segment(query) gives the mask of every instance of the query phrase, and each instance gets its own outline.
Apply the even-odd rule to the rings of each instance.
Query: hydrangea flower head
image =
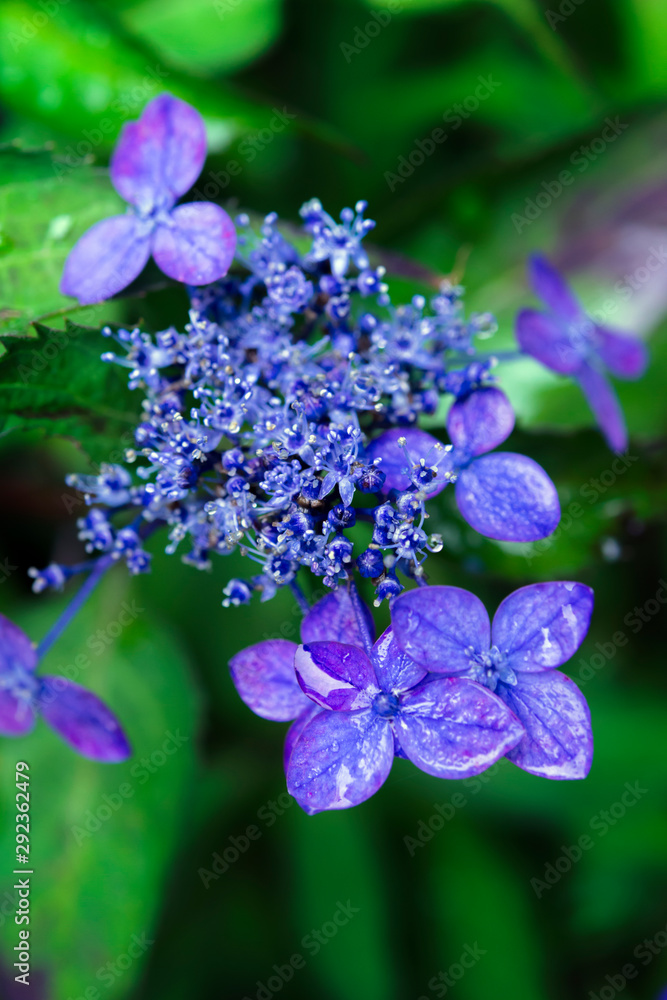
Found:
[[[645,347],[637,338],[605,328],[589,318],[561,276],[543,256],[535,255],[529,260],[529,278],[534,292],[547,305],[546,313],[527,308],[519,313],[516,323],[516,335],[521,348],[553,371],[570,376],[577,380],[610,447],[618,453],[627,449],[628,438],[625,420],[615,392],[607,377],[607,372],[621,379],[637,379],[645,371],[648,359]]]
[[[206,138],[203,120],[195,108],[165,92],[150,101],[139,119],[124,126],[110,163],[110,176],[116,190],[129,204],[128,213],[97,222],[81,237],[68,256],[61,281],[60,292],[76,297],[82,304],[98,302],[119,292],[139,275],[151,255],[164,273],[177,281],[196,286],[212,282],[226,275],[234,255],[237,236],[232,221],[220,206],[207,202],[186,203],[175,207],[176,200],[190,189],[201,172],[206,156]]]
[[[37,712],[71,746],[81,755],[97,761],[113,763],[126,759],[131,751],[120,725],[114,715],[94,694],[63,677],[36,675],[37,651],[26,634],[8,619],[0,615],[0,734],[4,736],[23,736],[32,730]]]
[[[575,653],[587,633],[593,606],[593,592],[589,587],[572,581],[533,584],[515,591],[501,603],[491,624],[483,603],[472,593],[453,586],[424,587],[400,596],[393,604],[392,619],[398,647],[429,670],[447,677],[470,677],[496,693],[522,723],[526,735],[506,754],[513,763],[530,773],[553,779],[583,779],[590,769],[593,749],[589,710],[586,701],[574,682],[556,670]]]

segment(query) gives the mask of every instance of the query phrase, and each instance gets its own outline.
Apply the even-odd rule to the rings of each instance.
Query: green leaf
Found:
[[[110,185],[107,171],[84,166],[74,170],[54,159],[36,154],[19,154],[15,149],[0,150],[0,315],[0,336],[9,334],[27,336],[30,322],[45,314],[62,309],[61,315],[76,311],[86,322],[111,322],[119,316],[119,306],[115,304],[83,308],[59,293],[59,284],[65,260],[74,243],[93,224],[103,218],[124,211],[125,205]],[[36,175],[30,179],[19,179],[24,164]]]
[[[292,844],[295,879],[294,897],[299,939],[312,928],[317,930],[333,918],[340,903],[350,903],[356,911],[327,944],[317,951],[312,960],[312,973],[320,979],[320,992],[338,1000],[350,998],[350,974],[354,970],[355,995],[370,1000],[392,1000],[396,995],[394,964],[388,938],[386,888],[378,860],[376,842],[362,814],[350,810],[309,817],[296,807],[289,812],[289,834]]]
[[[80,758],[39,719],[32,735],[15,741],[3,740],[0,749],[0,785],[2,792],[2,829],[0,850],[6,861],[14,854],[14,763],[23,759],[30,766],[32,876],[30,941],[34,948],[32,967],[46,970],[53,997],[81,996],[94,984],[110,999],[127,996],[151,953],[151,946],[140,948],[135,939],[152,941],[162,899],[171,878],[174,856],[184,834],[197,773],[196,748],[198,705],[188,667],[174,637],[133,601],[125,572],[112,573],[44,661],[44,672],[63,673],[95,692],[117,713],[133,747],[133,757],[120,765],[105,765]],[[58,599],[19,615],[19,623],[35,640],[43,635],[64,603]],[[111,975],[105,967],[127,953],[134,939],[135,945],[121,975]],[[3,950],[6,961],[17,938],[4,935]],[[5,864],[2,889],[10,892],[12,883]]]
[[[76,137],[66,151],[73,162],[80,163],[88,154],[103,154],[111,148],[124,122],[137,117],[147,102],[165,89],[196,106],[207,121],[210,149],[220,149],[249,128],[265,126],[266,112],[257,103],[236,94],[230,85],[202,83],[170,66],[147,45],[129,37],[111,14],[102,12],[92,4],[74,0],[58,7],[57,15],[43,24],[45,15],[37,0],[7,0],[0,8],[0,97],[13,111],[40,120],[63,135]]]
[[[515,868],[502,850],[494,831],[484,834],[459,815],[431,847],[431,869],[429,883],[434,900],[439,965],[433,967],[433,974],[444,973],[455,963],[469,968],[457,984],[456,995],[462,1000],[474,1000],[490,996],[545,997],[548,993],[546,979],[541,961],[542,947],[530,908],[530,889],[525,881],[517,880]],[[468,958],[461,962],[461,956],[467,954]]]
[[[105,343],[98,330],[83,327],[67,322],[65,331],[38,326],[39,338],[22,340],[12,346],[0,368],[0,381],[3,390],[0,414],[0,438],[18,430],[35,432],[40,435],[72,437],[95,463],[120,461],[125,449],[133,443],[132,429],[137,420],[137,403],[127,387],[123,371],[118,366],[104,363],[100,359]]]
[[[174,66],[203,75],[231,71],[245,65],[268,48],[277,39],[281,26],[281,0],[243,0],[239,3],[232,0],[142,0],[125,7],[118,17],[128,30],[152,46],[158,54]]]

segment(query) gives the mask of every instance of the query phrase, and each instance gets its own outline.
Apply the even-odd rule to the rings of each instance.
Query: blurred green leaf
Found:
[[[72,437],[95,463],[119,461],[133,440],[131,432],[137,418],[136,407],[120,367],[100,362],[105,343],[98,330],[67,323],[64,331],[38,325],[39,339],[27,338],[14,344],[0,366],[0,382],[3,390],[0,411],[0,437],[26,429],[43,435]]]
[[[432,850],[437,853],[429,882],[436,913],[439,968],[433,968],[433,975],[445,972],[467,952],[463,977],[455,973],[457,995],[463,1000],[474,1000],[486,996],[512,996],[543,1000],[548,994],[542,961],[542,949],[538,931],[530,907],[530,889],[527,882],[517,879],[517,860],[503,850],[499,839],[474,828],[462,816],[448,827]],[[479,956],[475,962],[471,957],[475,953]]]
[[[120,15],[120,19],[130,32],[150,44],[156,52],[172,65],[194,73],[204,75],[235,70],[258,56],[276,40],[281,28],[281,0],[168,0],[142,0],[125,6]]]
[[[40,720],[32,735],[16,741],[3,740],[0,750],[0,779],[3,817],[0,851],[6,860],[14,854],[14,762],[24,759],[30,765],[32,886],[30,940],[34,944],[33,967],[45,969],[50,982],[49,997],[79,996],[95,986],[111,999],[126,996],[149,956],[160,905],[171,874],[172,859],[184,832],[196,774],[197,700],[187,666],[174,638],[141,607],[133,603],[126,575],[122,571],[108,578],[71,627],[44,660],[45,672],[63,673],[97,693],[119,716],[133,747],[133,757],[121,765],[105,765],[80,758]],[[20,625],[38,640],[64,603],[58,599],[20,616]],[[3,951],[9,957],[15,937],[5,935]],[[3,875],[3,891],[11,889],[11,876]],[[104,966],[122,960],[115,973]]]
[[[319,950],[312,962],[312,972],[320,980],[322,993],[341,1000],[391,1000],[398,995],[394,963],[388,936],[386,895],[388,890],[384,876],[388,861],[383,866],[378,855],[378,845],[362,815],[355,811],[343,811],[309,817],[296,806],[290,813],[289,832],[292,843],[292,863],[296,880],[294,914],[300,938],[312,929],[319,930],[325,922],[331,921],[339,903],[350,904],[358,910],[328,943]]]
[[[58,5],[55,16],[47,17],[37,1],[7,0],[0,8],[0,97],[11,109],[43,121],[62,134],[76,138],[65,151],[75,164],[91,153],[104,154],[112,146],[124,121],[138,117],[148,100],[166,90],[195,105],[207,121],[210,149],[220,149],[248,128],[264,126],[267,112],[257,103],[236,94],[230,85],[199,82],[167,64],[148,46],[126,35],[112,16],[81,0],[70,0],[66,6]]]

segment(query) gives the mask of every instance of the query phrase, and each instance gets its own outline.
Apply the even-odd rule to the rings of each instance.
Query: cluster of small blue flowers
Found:
[[[433,414],[446,393],[465,400],[490,380],[490,364],[475,360],[475,337],[495,329],[490,315],[464,316],[460,288],[445,283],[429,304],[417,294],[408,305],[393,305],[382,267],[371,267],[361,241],[374,224],[364,217],[366,203],[342,211],[338,223],[313,199],[300,210],[310,242],[302,254],[279,230],[276,215],[268,215],[256,233],[246,215],[238,218],[237,272],[205,288],[191,288],[190,320],[183,334],[172,328],[152,336],[139,330],[102,331],[126,352],[102,354],[103,360],[127,366],[130,387],[144,391],[143,418],[136,430],[136,447],[127,453],[127,466],[106,466],[98,476],[69,476],[68,483],[82,492],[93,509],[79,524],[89,552],[116,553],[134,574],[150,568],[142,541],[151,526],[168,525],[170,553],[187,543],[183,559],[197,568],[208,569],[212,554],[226,555],[238,548],[260,568],[248,581],[234,580],[225,588],[224,605],[244,603],[255,588],[267,600],[304,566],[332,588],[350,577],[354,569],[376,581],[377,601],[396,595],[402,588],[396,572],[421,580],[426,555],[443,547],[439,537],[425,532],[425,501],[447,451],[442,445],[427,458],[407,446],[420,414]],[[384,455],[370,444],[390,428],[406,428],[402,452],[409,477],[397,490]],[[356,553],[348,532],[358,519],[370,523],[370,546]],[[64,569],[51,567],[36,576],[35,589],[62,582]],[[113,526],[114,515],[127,522],[127,512],[137,514],[130,525]],[[355,495],[365,497],[366,507],[353,507]]]

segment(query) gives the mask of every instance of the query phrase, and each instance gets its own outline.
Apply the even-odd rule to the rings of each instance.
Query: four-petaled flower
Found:
[[[287,788],[307,813],[351,807],[372,796],[387,779],[395,755],[408,758],[423,771],[442,778],[463,778],[480,773],[515,746],[525,734],[519,721],[495,694],[471,678],[434,677],[397,647],[391,627],[373,644],[370,615],[355,593],[341,587],[316,605],[303,620],[301,646],[281,640],[268,640],[238,654],[230,661],[232,676],[242,698],[258,715],[282,721],[297,718],[288,735],[285,753]],[[330,639],[333,624],[337,637]]]
[[[506,440],[514,426],[514,412],[506,396],[496,387],[484,386],[456,401],[450,408],[447,419],[447,429],[452,445],[447,447],[430,434],[418,428],[393,428],[372,441],[367,450],[367,458],[379,462],[378,468],[386,475],[383,491],[421,489],[428,499],[438,494],[451,482],[456,482],[455,495],[461,514],[472,527],[485,536],[504,541],[533,541],[544,538],[554,531],[560,519],[560,508],[556,489],[545,471],[534,461],[526,456],[513,453],[486,454]]]
[[[193,202],[174,207],[177,199],[189,190],[201,172],[206,156],[206,138],[203,120],[195,108],[165,92],[149,102],[139,119],[125,125],[111,159],[110,174],[113,185],[130,206],[128,213],[101,220],[83,234],[68,256],[61,281],[60,292],[76,297],[82,304],[99,302],[119,292],[138,276],[152,254],[159,267],[171,278],[190,285],[203,285],[216,281],[227,273],[235,252],[236,234],[232,221],[222,207],[209,202]]]
[[[534,292],[548,307],[547,313],[525,308],[519,313],[516,323],[516,335],[520,347],[547,367],[560,374],[569,375],[577,380],[610,447],[618,453],[627,449],[628,441],[625,420],[615,392],[606,376],[607,371],[621,379],[636,379],[644,373],[648,360],[646,348],[637,338],[606,329],[587,316],[576,298],[558,272],[542,256],[534,255],[529,262],[529,278]]]
[[[83,756],[102,762],[115,763],[128,758],[131,750],[118,721],[108,708],[91,692],[61,676],[36,676],[37,652],[28,636],[12,622],[0,614],[0,736],[23,736],[32,730],[37,712],[71,746]]]
[[[526,734],[507,755],[512,762],[530,773],[553,779],[585,778],[590,768],[593,749],[589,710],[586,701],[575,683],[555,669],[571,658],[587,633],[593,606],[593,591],[587,586],[573,582],[553,582],[530,585],[513,592],[500,605],[491,625],[483,603],[469,591],[449,586],[434,586],[414,590],[397,598],[392,607],[393,626],[398,646],[423,667],[443,676],[470,677],[494,691],[522,723]]]

